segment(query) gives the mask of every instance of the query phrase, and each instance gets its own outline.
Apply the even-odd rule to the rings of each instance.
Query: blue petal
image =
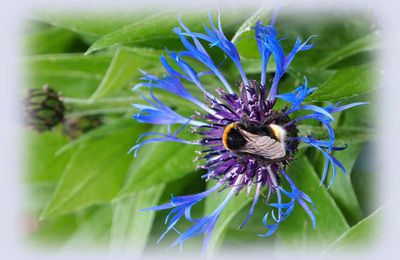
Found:
[[[289,114],[293,112],[301,110],[301,109],[315,111],[313,112],[318,112],[324,115],[325,115],[333,120],[333,117],[323,108],[318,107],[313,105],[302,105],[302,104],[307,97],[316,90],[316,87],[308,89],[308,83],[307,78],[303,78],[305,79],[305,83],[296,88],[293,92],[284,94],[276,95],[276,97],[292,104],[291,108],[285,114]]]
[[[337,107],[339,106],[333,106],[332,109],[331,113],[335,113],[341,111],[354,107],[358,106],[363,105],[369,104],[369,102],[356,102],[354,103],[348,104],[343,106]]]
[[[330,182],[328,186],[329,189],[333,183],[334,180],[336,175],[336,167],[338,167],[344,172],[342,173],[346,173],[346,171],[344,167],[341,162],[336,159],[331,153],[332,150],[336,150],[337,149],[332,149],[333,144],[331,145],[327,145],[326,142],[322,142],[314,139],[310,136],[307,137],[299,137],[299,139],[297,139],[303,142],[311,145],[321,152],[323,154],[325,162],[324,168],[321,179],[322,184],[325,180],[327,175],[328,169],[328,165],[331,164],[332,166],[332,177]]]
[[[248,221],[253,214],[255,206],[257,202],[262,188],[261,183],[260,181],[257,185],[256,190],[256,192],[249,212],[246,218],[239,227],[241,230]]]
[[[260,52],[262,59],[262,73],[265,73],[266,65],[271,54],[273,55],[276,66],[275,74],[271,88],[267,98],[270,101],[275,102],[276,96],[278,93],[277,89],[279,81],[287,69],[294,57],[296,53],[310,49],[313,46],[307,43],[310,38],[303,43],[302,44],[300,38],[297,39],[295,44],[291,52],[287,55],[286,57],[277,37],[275,29],[271,26],[267,27],[258,22],[255,27],[256,37],[258,48]],[[265,82],[265,75],[262,74],[261,82]]]
[[[212,99],[215,99],[215,97],[207,91],[205,89],[202,85],[196,72],[192,67],[181,59],[173,52],[169,52],[169,55],[175,62],[186,74],[184,77],[181,73],[180,76],[188,80],[193,83],[201,90],[202,90],[205,95]]]
[[[132,116],[139,122],[155,124],[186,124],[188,121],[190,125],[201,126],[206,125],[205,123],[193,120],[191,120],[180,115],[164,104],[155,97],[150,89],[150,95],[153,100],[148,100],[142,93],[138,92],[144,100],[148,102],[151,106],[144,105],[140,104],[133,104],[134,107],[139,109],[139,112]]]
[[[314,36],[310,36],[304,43],[301,43],[301,39],[299,38],[297,38],[296,42],[291,52],[285,57],[284,66],[284,70],[286,70],[290,64],[296,54],[301,51],[305,51],[311,49],[313,46],[313,44],[307,44],[308,41],[312,38],[316,36],[317,35],[312,35]]]
[[[263,220],[263,222],[264,226],[268,228],[270,230],[267,233],[263,234],[259,234],[259,236],[266,237],[270,236],[276,231],[280,224],[280,222],[278,222],[274,224],[267,224],[269,213],[267,212],[264,217]]]
[[[206,248],[208,240],[215,225],[222,211],[230,200],[237,192],[238,190],[232,189],[222,203],[208,216],[197,219],[192,218],[190,212],[192,207],[213,192],[220,188],[223,184],[223,182],[218,182],[213,188],[198,194],[193,195],[176,197],[171,199],[171,202],[157,206],[144,209],[145,210],[161,210],[173,208],[173,209],[168,215],[166,220],[169,225],[166,231],[162,235],[160,239],[164,237],[166,233],[173,229],[180,219],[184,216],[189,221],[194,223],[189,229],[182,233],[180,233],[178,238],[173,242],[170,248],[179,244],[182,245],[185,240],[206,233],[203,249]]]
[[[260,85],[262,86],[263,90],[264,91],[265,91],[265,87],[267,70],[267,66],[271,53],[267,47],[266,49],[265,39],[266,35],[273,34],[277,35],[273,27],[271,26],[265,27],[267,26],[262,26],[261,21],[257,21],[255,28],[254,27],[255,31],[257,46],[261,55],[261,76]]]
[[[181,25],[186,31],[184,34],[179,27],[172,30],[176,33],[187,50],[179,53],[178,56],[187,56],[195,59],[201,62],[209,68],[216,75],[217,75],[228,91],[229,93],[233,93],[233,91],[229,84],[226,80],[222,74],[218,69],[214,62],[206,52],[196,37],[187,28],[182,22]],[[191,36],[195,43],[195,46],[187,40],[185,33]]]
[[[314,228],[315,228],[316,220],[314,215],[307,203],[311,204],[314,208],[315,206],[310,197],[305,194],[299,190],[289,176],[282,170],[281,173],[289,184],[291,188],[291,192],[287,191],[280,186],[277,190],[278,203],[271,203],[270,206],[277,208],[279,213],[278,217],[274,216],[274,211],[272,211],[272,218],[275,223],[271,224],[268,224],[268,220],[269,212],[267,212],[263,219],[263,223],[269,230],[267,233],[258,235],[263,236],[269,236],[273,234],[277,229],[279,225],[287,219],[292,212],[294,208],[296,202],[304,209],[309,216],[312,222]],[[280,195],[279,196],[281,190],[291,201],[285,203],[281,202]]]
[[[314,112],[322,114],[328,118],[333,121],[334,119],[332,115],[327,111],[323,108],[313,105],[303,105],[302,107],[301,105],[301,110],[307,110],[314,111]]]
[[[181,82],[179,78],[184,78],[190,80],[196,77],[192,74],[195,74],[194,70],[188,65],[183,63],[182,61],[177,61],[178,65],[184,69],[188,76],[182,74],[174,70],[170,65],[163,55],[160,59],[164,67],[170,76],[165,76],[161,79],[144,71],[140,71],[145,75],[141,80],[146,80],[149,82],[143,82],[136,85],[132,90],[136,90],[142,87],[148,87],[150,91],[152,87],[164,90],[174,94],[183,98],[195,104],[209,113],[214,113],[211,109],[188,92]],[[197,84],[208,96],[212,98],[213,96],[204,90],[199,82]],[[172,53],[169,54],[174,58],[177,57]]]
[[[205,26],[206,34],[199,33],[195,33],[188,30],[187,26],[182,26],[186,31],[183,35],[191,37],[194,39],[201,39],[209,43],[211,47],[216,46],[220,48],[234,63],[238,69],[241,75],[243,82],[248,86],[248,81],[246,75],[240,62],[240,57],[235,45],[227,39],[222,30],[220,22],[220,17],[218,14],[219,28],[216,28],[211,16],[210,14],[210,21],[211,29]]]
[[[137,144],[130,149],[128,153],[135,151],[134,153],[134,157],[136,157],[138,152],[141,147],[147,144],[158,142],[177,142],[186,144],[197,145],[201,144],[197,141],[190,141],[179,138],[176,136],[190,123],[190,119],[172,134],[168,126],[168,134],[156,132],[147,132],[140,135],[137,140]],[[153,138],[143,141],[139,143],[143,137],[147,137],[148,136],[153,136]],[[154,137],[154,136],[158,136],[159,137]]]

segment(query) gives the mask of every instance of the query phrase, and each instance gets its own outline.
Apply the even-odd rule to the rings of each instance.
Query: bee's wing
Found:
[[[279,141],[268,136],[262,135],[256,135],[246,132],[245,131],[244,135],[247,141],[246,145],[240,149],[241,151],[263,157],[270,160],[278,159],[283,158],[286,154],[285,144]]]

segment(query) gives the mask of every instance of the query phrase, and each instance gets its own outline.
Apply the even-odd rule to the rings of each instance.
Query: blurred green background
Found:
[[[25,133],[27,163],[24,179],[28,193],[25,202],[24,228],[28,244],[59,251],[68,248],[130,250],[138,254],[166,248],[177,236],[172,232],[158,245],[156,241],[165,229],[164,220],[167,212],[138,212],[140,208],[167,202],[171,194],[182,195],[203,191],[207,184],[199,177],[205,172],[195,171],[195,148],[173,143],[153,144],[141,149],[137,158],[127,154],[139,135],[154,126],[138,123],[130,117],[136,111],[129,105],[142,99],[130,90],[140,79],[139,67],[160,76],[164,73],[158,57],[166,50],[182,50],[182,45],[172,30],[177,24],[178,13],[192,31],[203,31],[203,23],[208,24],[207,12],[148,12],[131,10],[115,12],[68,12],[64,11],[36,12],[26,20],[23,37],[24,53],[23,62],[25,85],[20,91],[23,96],[28,88],[40,89],[46,84],[61,94],[66,109],[64,121],[49,131],[38,132],[27,127]],[[261,221],[268,207],[259,202],[253,217],[242,231],[237,229],[249,210],[251,198],[241,194],[232,201],[221,216],[214,231],[209,250],[210,255],[220,248],[260,246],[267,248],[282,246],[304,250],[320,249],[323,253],[364,246],[373,238],[380,205],[376,199],[377,165],[373,160],[374,134],[374,95],[378,88],[376,60],[378,27],[368,14],[358,13],[280,13],[275,27],[287,52],[299,35],[303,40],[312,35],[319,35],[312,40],[315,44],[314,49],[298,54],[280,86],[280,91],[291,91],[307,77],[310,86],[320,87],[307,101],[322,104],[328,101],[370,101],[371,105],[354,108],[337,115],[334,123],[338,145],[348,143],[348,149],[334,155],[346,166],[348,174],[338,173],[335,183],[329,190],[319,184],[323,163],[322,155],[304,146],[288,170],[300,189],[312,198],[317,207],[317,228],[313,231],[310,221],[304,212],[296,207],[293,213],[272,237],[262,238],[258,234],[267,232]],[[221,10],[223,28],[227,36],[237,44],[245,70],[251,79],[260,79],[260,59],[251,26],[258,18],[268,24],[270,11],[238,10]],[[185,102],[165,93],[157,92],[158,97],[184,114],[193,110]],[[224,194],[215,194],[194,210],[196,216],[211,210]],[[222,68],[228,80],[233,83],[239,79],[239,74],[228,60]],[[316,125],[299,127],[303,134],[312,133],[326,138],[323,128]],[[202,237],[188,240],[183,250],[199,250]],[[220,86],[214,78],[205,82],[211,92]],[[218,61],[224,57],[216,48],[210,48],[210,54]],[[271,63],[267,70],[272,74],[275,66]],[[182,222],[178,229],[184,230],[188,225]]]

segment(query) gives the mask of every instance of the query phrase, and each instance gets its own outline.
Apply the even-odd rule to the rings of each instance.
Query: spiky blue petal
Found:
[[[218,30],[216,27],[210,14],[209,16],[211,28],[204,26],[207,34],[198,33],[194,33],[187,30],[183,35],[189,36],[193,38],[200,39],[208,42],[211,47],[216,46],[222,50],[235,64],[240,74],[245,85],[248,85],[247,77],[240,62],[240,57],[235,45],[231,41],[227,39],[223,32],[220,19],[220,15],[218,15]]]
[[[332,172],[333,172],[331,180],[328,186],[328,189],[333,183],[334,179],[336,175],[336,167],[338,167],[344,172],[342,173],[346,173],[346,171],[344,167],[331,153],[332,150],[338,150],[342,149],[333,147],[333,149],[332,148],[332,143],[330,142],[317,140],[315,139],[311,136],[306,136],[308,137],[298,137],[299,140],[314,147],[322,153],[324,157],[325,161],[325,166],[323,171],[321,181],[321,185],[325,180],[327,175],[329,162],[332,167]]]
[[[271,212],[272,218],[275,223],[269,224],[269,220],[270,212],[266,213],[263,219],[263,224],[269,229],[267,233],[258,235],[265,237],[272,235],[276,231],[280,224],[288,218],[292,212],[295,206],[296,202],[304,209],[311,219],[314,230],[316,226],[316,219],[311,209],[308,204],[310,204],[315,210],[315,206],[310,197],[298,189],[292,180],[286,172],[282,171],[281,173],[289,184],[292,191],[287,191],[281,186],[278,187],[277,194],[281,191],[291,201],[284,203],[278,198],[278,203],[272,203],[269,205],[279,210],[278,211],[278,216],[275,216],[274,211]]]
[[[293,112],[301,110],[307,110],[322,114],[324,115],[331,120],[335,120],[334,119],[330,112],[323,108],[318,106],[309,104],[305,105],[303,105],[304,100],[317,89],[314,87],[309,89],[308,86],[308,82],[306,78],[305,79],[305,83],[296,88],[293,92],[284,94],[277,95],[276,97],[292,104],[291,108],[285,113],[289,115]]]
[[[169,74],[169,76],[165,76],[161,79],[147,72],[141,71],[144,75],[141,79],[148,82],[142,82],[136,85],[132,90],[136,90],[141,87],[156,88],[164,90],[174,94],[183,98],[195,104],[204,110],[209,113],[213,113],[211,109],[206,105],[195,97],[185,88],[180,79],[183,78],[188,80],[196,84],[209,98],[215,98],[203,88],[196,74],[192,68],[188,65],[182,61],[172,52],[168,53],[175,61],[186,73],[186,75],[178,72],[172,68],[165,57],[163,55],[160,59],[164,67]]]
[[[210,194],[223,186],[223,182],[218,182],[214,187],[201,193],[193,195],[173,197],[169,203],[163,204],[158,206],[142,209],[143,210],[157,210],[172,209],[166,218],[167,228],[160,238],[161,239],[171,230],[173,230],[180,219],[183,217],[194,224],[189,229],[182,233],[180,233],[178,238],[172,243],[171,247],[181,244],[188,239],[206,233],[206,236],[204,241],[203,248],[205,249],[212,231],[222,211],[230,200],[237,192],[234,188],[228,194],[224,201],[209,215],[201,218],[196,219],[192,217],[190,212],[192,207],[202,200]]]
[[[275,74],[270,91],[267,98],[267,99],[274,103],[278,92],[278,83],[297,53],[301,51],[310,50],[313,46],[313,44],[307,44],[307,42],[313,37],[309,37],[303,44],[300,38],[297,38],[294,46],[290,52],[286,56],[278,40],[276,30],[271,26],[264,26],[261,22],[257,22],[255,28],[256,34],[257,44],[262,56],[262,68],[264,73],[266,69],[266,65],[271,54],[273,55],[276,66]],[[262,76],[262,81],[265,81],[265,76],[266,75]]]
[[[178,53],[178,57],[183,57],[187,56],[199,61],[209,68],[221,81],[230,94],[234,92],[231,87],[217,67],[214,62],[201,44],[197,37],[195,37],[189,29],[185,26],[180,19],[181,26],[185,29],[185,32],[182,32],[181,28],[176,28],[173,30],[179,37],[183,45],[185,46],[186,50]],[[195,44],[194,45],[185,37],[190,34]]]
[[[134,153],[134,157],[136,157],[138,152],[141,147],[147,144],[158,142],[177,142],[186,144],[197,145],[201,144],[197,141],[190,141],[179,138],[178,135],[190,122],[192,120],[189,120],[179,128],[173,133],[172,132],[170,128],[170,126],[168,126],[167,131],[168,129],[168,133],[153,132],[146,132],[140,135],[137,140],[137,144],[130,149],[128,153],[135,151]],[[142,141],[143,137],[148,137],[151,136],[152,138]]]
[[[171,124],[186,124],[188,121],[190,125],[199,126],[203,126],[207,124],[199,121],[194,120],[190,120],[180,115],[174,111],[168,106],[164,104],[159,100],[155,96],[150,89],[150,95],[153,101],[150,100],[140,93],[145,101],[151,105],[147,105],[137,104],[132,104],[132,106],[140,110],[132,117],[139,122],[145,123],[170,125]]]
[[[261,55],[261,81],[260,79],[261,91],[262,91],[264,96],[265,96],[266,87],[266,83],[267,65],[269,61],[270,55],[271,57],[271,52],[266,46],[264,38],[266,38],[266,36],[264,35],[276,34],[275,29],[271,26],[262,26],[261,21],[256,22],[255,31],[255,36],[257,44],[257,46]]]

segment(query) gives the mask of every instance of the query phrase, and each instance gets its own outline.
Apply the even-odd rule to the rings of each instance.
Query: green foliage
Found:
[[[364,94],[373,90],[373,87],[376,83],[373,66],[372,68],[371,65],[365,65],[361,66],[358,66],[346,68],[338,71],[333,75],[326,80],[313,94],[311,94],[308,100],[311,101],[338,101],[353,97],[359,95]]]
[[[362,143],[374,137],[374,133],[377,132],[367,127],[351,126],[338,126],[335,130],[335,139],[338,145],[353,144],[357,144]],[[312,135],[318,138],[326,138],[327,134],[325,129],[319,126],[313,126],[299,125],[299,132],[303,135]]]
[[[111,11],[95,12],[80,11],[68,12],[63,11],[62,13],[56,11],[54,12],[41,12],[33,15],[35,18],[41,21],[54,26],[57,28],[64,28],[77,33],[94,37],[100,37],[108,33],[110,33],[136,21],[144,18],[145,14],[138,13],[133,15],[132,13],[120,11],[117,13]]]
[[[307,244],[323,246],[332,242],[339,236],[349,228],[344,216],[338,207],[336,203],[324,186],[319,186],[320,179],[312,165],[305,157],[295,161],[289,169],[288,173],[296,184],[298,188],[311,197],[316,207],[316,213],[315,213],[317,225],[315,230],[313,230],[311,221],[307,215],[301,207],[297,206],[291,216],[282,224],[277,232],[277,236],[285,242],[293,246],[300,247]]]
[[[179,25],[177,18],[177,14],[174,12],[165,12],[163,13],[156,13],[138,21],[127,25],[119,29],[106,34],[92,44],[89,48],[86,53],[90,53],[96,51],[115,46],[144,46],[159,49],[164,49],[166,44],[170,45],[169,49],[174,49],[179,45],[179,41],[175,34],[171,30]],[[190,14],[182,13],[181,17],[185,24],[190,27],[194,31],[203,29],[203,26],[199,19],[207,20],[207,16],[203,13]],[[229,33],[229,27],[228,31],[224,31]]]
[[[347,58],[360,53],[365,52],[372,51],[377,49],[376,40],[376,34],[370,34],[355,40],[352,42],[346,45],[334,52],[328,55],[322,60],[318,62],[317,66],[325,68],[335,64]]]
[[[251,16],[245,21],[243,23],[238,29],[232,38],[232,40],[231,41],[236,44],[238,43],[242,34],[248,31],[251,31],[252,27],[254,26],[256,22],[262,18],[263,10],[261,8],[258,10]]]
[[[193,173],[194,169],[194,165],[193,160],[195,156],[195,150],[199,150],[199,147],[187,145],[183,145],[179,143],[160,142],[143,147],[140,151],[136,159],[136,163],[129,176],[126,181],[124,186],[120,192],[119,196],[123,196],[142,189],[146,189],[156,184],[168,183],[183,177],[188,174]],[[158,126],[156,131],[161,129]]]
[[[178,25],[177,12],[159,13],[66,13],[36,13],[23,40],[26,51],[24,76],[26,87],[41,88],[45,83],[61,93],[67,108],[66,119],[90,115],[101,115],[102,125],[72,140],[61,126],[40,134],[27,129],[25,136],[27,165],[24,180],[29,190],[26,205],[26,215],[35,224],[28,237],[30,243],[48,246],[51,239],[58,248],[89,248],[93,245],[101,245],[114,250],[134,250],[138,256],[161,235],[160,226],[167,212],[141,212],[139,209],[163,203],[170,198],[170,194],[182,195],[203,190],[202,171],[196,171],[195,152],[199,147],[170,142],[149,144],[141,148],[136,158],[127,153],[141,133],[149,131],[150,126],[138,123],[130,118],[134,111],[130,104],[142,99],[130,90],[141,76],[139,68],[161,76],[164,71],[158,59],[166,47],[170,50],[182,50],[179,40],[171,30]],[[372,57],[377,48],[375,32],[371,31],[371,22],[362,15],[307,15],[301,19],[294,15],[281,14],[276,25],[280,37],[289,36],[282,42],[288,51],[297,36],[306,37],[317,34],[311,41],[315,43],[315,48],[298,54],[280,87],[280,91],[289,91],[303,82],[306,75],[310,85],[319,87],[307,101],[324,105],[329,101],[371,101],[369,107],[358,107],[342,113],[334,122],[337,145],[349,144],[348,150],[334,153],[347,169],[347,176],[339,171],[332,187],[327,191],[327,183],[320,185],[322,156],[303,147],[289,168],[289,173],[299,188],[309,195],[316,204],[317,228],[313,231],[309,217],[297,206],[289,218],[271,238],[262,238],[256,235],[267,232],[261,221],[269,206],[259,200],[253,216],[242,230],[236,230],[247,215],[253,196],[253,191],[248,197],[244,191],[231,200],[221,215],[211,237],[207,254],[212,255],[221,247],[245,243],[287,245],[304,249],[313,244],[330,251],[338,251],[355,242],[362,244],[365,237],[368,241],[379,213],[369,215],[364,205],[374,197],[374,193],[363,189],[365,182],[372,183],[375,172],[365,165],[365,147],[375,136],[374,123],[370,112],[374,107],[370,92],[377,91],[376,74],[377,69]],[[260,17],[266,24],[270,16],[261,10],[249,15],[246,10],[222,11],[222,23],[225,33],[238,47],[245,70],[254,79],[259,78],[261,61],[251,28]],[[193,30],[203,30],[202,23],[208,19],[204,13],[181,13],[184,23]],[[229,191],[223,191],[207,198],[204,207],[198,207],[196,213],[200,215],[213,211]],[[180,111],[192,111],[187,102],[159,90],[157,96]],[[300,135],[312,134],[320,138],[326,137],[326,130],[319,125],[299,126]],[[228,59],[222,67],[227,79],[233,82],[238,79],[238,74]],[[220,83],[208,79],[204,86],[213,91]],[[224,59],[215,46],[209,53],[218,60]],[[274,73],[274,64],[270,61],[267,72]],[[184,136],[191,139],[196,137],[185,131]],[[156,125],[152,131],[160,130]]]
[[[47,84],[54,89],[60,91],[64,96],[71,97],[88,97],[97,88],[103,77],[110,62],[111,58],[109,55],[100,55],[86,56],[79,54],[64,53],[62,54],[52,54],[34,55],[26,58],[26,63],[28,70],[26,71],[27,87],[39,88],[46,84]]]
[[[93,142],[80,145],[65,168],[61,179],[53,196],[41,215],[42,219],[49,218],[56,215],[63,214],[95,204],[107,202],[111,201],[121,188],[130,167],[132,160],[130,156],[125,155],[137,138],[146,128],[142,126],[136,126],[134,129],[130,127],[114,131],[111,135],[93,141]],[[116,153],[125,156],[114,156]]]
[[[98,87],[95,91],[90,98],[90,102],[96,99],[109,96],[115,91],[127,86],[134,79],[138,79],[138,76],[142,74],[137,70],[131,69],[140,67],[143,69],[148,69],[153,63],[158,61],[158,57],[156,58],[152,58],[153,53],[150,55],[146,55],[146,50],[142,49],[139,51],[130,50],[125,48],[119,48],[116,51],[107,71]]]
[[[75,34],[71,31],[56,27],[48,27],[35,30],[31,33],[25,36],[25,47],[26,51],[30,54],[41,54],[58,53],[62,53],[72,45],[77,38]]]
[[[357,249],[361,249],[365,248],[375,241],[378,235],[377,229],[376,225],[379,223],[382,218],[382,208],[380,208],[359,222],[351,228],[346,232],[341,235],[331,246],[327,252],[328,253],[336,252],[340,252],[344,250]]]
[[[362,219],[363,215],[362,211],[352,185],[351,180],[351,173],[359,154],[362,150],[364,146],[362,141],[359,143],[354,143],[345,150],[339,152],[335,152],[334,155],[344,166],[347,172],[346,174],[337,174],[335,181],[329,190],[332,196],[335,200],[339,207],[343,212],[349,224],[353,225]],[[354,122],[346,120],[340,120],[339,125],[343,127],[350,126],[354,125]],[[341,114],[341,118],[345,116],[350,113],[355,114],[359,113],[360,109],[353,111],[347,111]],[[329,181],[332,177],[332,169],[329,170],[328,177]],[[350,143],[350,139],[348,141],[344,143]],[[372,135],[370,138],[373,139]],[[365,109],[365,107],[361,109]]]
[[[87,53],[118,45],[130,46],[134,46],[143,42],[147,42],[152,47],[162,48],[164,47],[158,44],[162,38],[163,42],[167,40],[177,40],[172,31],[172,29],[179,25],[175,14],[160,13],[123,27],[110,33],[105,35],[93,43],[87,51]],[[198,23],[197,28],[202,27]],[[189,24],[194,24],[194,22]]]
[[[207,254],[211,257],[214,251],[220,247],[222,243],[229,224],[238,212],[251,201],[251,197],[244,192],[242,192],[235,197],[226,207],[221,214],[218,221],[219,224],[215,227],[211,236],[207,250]],[[218,207],[223,200],[229,192],[229,190],[224,190],[226,191],[220,193],[215,196],[211,196],[206,199],[205,214],[209,214]],[[208,186],[209,189],[215,183],[210,182]]]
[[[37,183],[46,182],[57,182],[59,179],[63,170],[66,166],[71,156],[71,153],[65,153],[61,156],[55,156],[55,153],[62,147],[68,143],[68,139],[66,136],[56,132],[35,133],[33,130],[26,133],[25,139],[27,143],[27,148],[26,155],[28,164],[26,177],[28,181]]]
[[[140,255],[146,246],[155,215],[155,211],[146,211],[135,217],[140,209],[155,205],[158,201],[166,185],[162,184],[157,186],[154,186],[146,190],[142,190],[132,194],[122,199],[118,200],[113,203],[113,220],[112,224],[110,246],[112,249],[125,250],[130,250],[134,249],[136,254]]]

